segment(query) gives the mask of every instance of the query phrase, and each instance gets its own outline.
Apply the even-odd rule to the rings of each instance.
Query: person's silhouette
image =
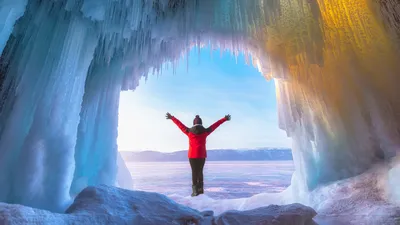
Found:
[[[227,115],[223,118],[219,120],[207,128],[203,127],[202,120],[197,114],[193,121],[193,126],[190,128],[187,127],[176,118],[169,113],[165,115],[167,119],[171,119],[179,128],[182,132],[188,136],[189,140],[189,145],[188,156],[192,171],[192,195],[193,197],[204,193],[203,168],[207,157],[206,144],[206,138],[217,128],[223,123],[230,120],[232,116]]]

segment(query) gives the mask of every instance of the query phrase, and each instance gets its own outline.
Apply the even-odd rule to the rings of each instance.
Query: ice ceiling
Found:
[[[164,62],[175,62],[194,45],[210,44],[215,47],[253,55],[253,62],[267,78],[276,81],[280,126],[293,140],[293,151],[296,169],[292,187],[300,194],[332,181],[356,175],[368,169],[374,162],[388,160],[399,152],[400,140],[400,92],[398,88],[400,81],[400,3],[395,0],[125,0],[0,0],[1,101],[0,110],[0,201],[54,210],[62,210],[77,193],[88,185],[117,183],[117,148],[116,144],[119,94],[121,90],[135,89],[141,76],[160,71]]]

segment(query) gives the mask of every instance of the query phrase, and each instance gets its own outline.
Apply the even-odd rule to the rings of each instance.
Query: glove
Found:
[[[170,113],[166,113],[166,119],[171,119],[172,117],[172,116]]]
[[[228,121],[232,120],[231,119],[231,114],[230,116],[229,114],[225,116],[225,119]]]

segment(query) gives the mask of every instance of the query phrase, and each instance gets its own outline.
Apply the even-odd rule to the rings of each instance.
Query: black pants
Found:
[[[204,184],[203,183],[203,170],[206,158],[189,158],[190,166],[191,164],[192,174],[192,185]]]

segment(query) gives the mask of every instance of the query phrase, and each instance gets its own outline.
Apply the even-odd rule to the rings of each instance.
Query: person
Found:
[[[229,114],[224,117],[213,124],[210,127],[206,128],[202,125],[202,120],[199,115],[196,115],[193,121],[193,126],[190,128],[186,127],[183,123],[169,113],[165,114],[167,119],[171,119],[178,127],[182,132],[188,136],[189,140],[189,144],[188,157],[192,172],[192,197],[197,196],[204,193],[203,169],[207,157],[206,144],[206,138],[222,124],[227,121],[228,121],[232,118]]]

